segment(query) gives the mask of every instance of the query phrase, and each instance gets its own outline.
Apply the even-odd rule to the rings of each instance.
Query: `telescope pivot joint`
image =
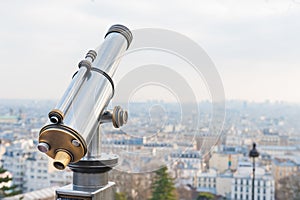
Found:
[[[120,107],[122,106],[115,106],[113,110],[107,111],[104,112],[101,117],[101,123],[106,123],[111,122],[115,128],[119,128],[127,123],[128,117],[128,112],[125,110]]]

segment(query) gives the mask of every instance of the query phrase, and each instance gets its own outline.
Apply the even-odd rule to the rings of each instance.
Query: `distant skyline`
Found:
[[[133,1],[129,3],[121,0],[114,1],[86,0],[64,1],[29,1],[0,1],[0,8],[1,16],[0,23],[0,55],[1,59],[0,68],[0,99],[59,99],[68,85],[73,74],[77,69],[77,64],[89,49],[97,47],[103,41],[103,37],[110,26],[117,23],[123,24],[132,29],[147,28],[159,28],[168,29],[183,34],[196,42],[203,48],[213,61],[223,81],[226,99],[235,99],[251,101],[283,101],[300,103],[300,94],[299,90],[300,82],[300,38],[300,1],[284,0],[248,1],[226,0],[204,1]]]

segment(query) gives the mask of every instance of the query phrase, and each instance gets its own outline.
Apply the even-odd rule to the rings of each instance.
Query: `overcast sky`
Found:
[[[290,0],[240,1],[229,0],[189,1],[176,0],[168,1],[102,1],[98,0],[48,1],[29,0],[23,1],[9,0],[0,2],[0,59],[0,98],[53,99],[58,99],[68,84],[77,64],[84,56],[87,50],[98,46],[107,30],[112,24],[121,23],[132,29],[145,28],[162,28],[172,30],[183,34],[195,41],[204,49],[213,61],[222,79],[225,91],[226,99],[239,99],[259,101],[270,100],[281,100],[291,102],[300,102],[300,38],[300,2]]]

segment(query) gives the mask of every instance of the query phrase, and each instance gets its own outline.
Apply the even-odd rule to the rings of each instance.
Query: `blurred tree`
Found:
[[[125,193],[119,192],[121,193],[116,193],[115,198],[115,200],[127,200],[126,195]]]
[[[0,198],[2,197],[13,196],[21,193],[21,191],[17,190],[16,191],[16,186],[12,185],[13,186],[9,186],[9,182],[13,179],[7,175],[5,176],[7,170],[6,170],[1,167],[0,168]]]
[[[155,173],[154,181],[152,183],[152,196],[151,200],[175,200],[177,195],[173,180],[174,179],[170,177],[167,171],[167,167],[163,167],[158,170]]]
[[[179,199],[186,199],[184,200],[192,199],[196,199],[194,198],[193,197],[193,192],[195,192],[188,187],[189,186],[180,185],[180,186],[176,188],[178,196],[179,196]]]
[[[127,200],[133,200],[148,199],[151,195],[151,181],[153,176],[154,178],[154,173],[129,173],[121,171],[116,170],[112,170],[110,174],[110,180],[111,180],[116,183],[116,187],[118,188],[119,193],[123,193],[125,196]]]
[[[300,174],[299,172],[290,176],[280,179],[278,187],[276,191],[276,199],[300,199]]]
[[[215,196],[213,194],[206,192],[200,192],[198,195],[197,200],[211,200],[215,199]]]

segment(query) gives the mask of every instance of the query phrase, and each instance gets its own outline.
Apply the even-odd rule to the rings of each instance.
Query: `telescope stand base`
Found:
[[[108,173],[113,167],[117,165],[118,160],[118,156],[113,154],[108,154],[102,153],[100,160],[82,160],[76,163],[68,164],[69,168],[73,171],[73,183],[69,185],[60,188],[56,190],[56,194],[57,200],[115,200],[115,182],[108,182]]]
[[[57,200],[111,200],[115,199],[115,183],[113,182],[107,182],[109,183],[105,186],[101,188],[92,190],[83,191],[73,190],[73,184],[70,184],[66,186],[60,188],[56,190],[56,194]]]

